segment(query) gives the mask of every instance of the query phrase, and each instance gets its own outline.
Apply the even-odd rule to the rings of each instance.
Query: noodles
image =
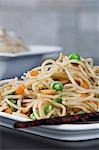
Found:
[[[22,116],[27,117],[33,120],[37,120],[47,118],[58,117],[77,114],[82,112],[84,113],[99,112],[99,66],[94,66],[93,60],[94,59],[90,58],[85,59],[80,57],[76,54],[76,57],[74,59],[70,59],[75,56],[70,57],[66,56],[61,53],[59,57],[56,61],[51,59],[45,60],[42,64],[42,65],[31,70],[26,73],[22,76],[22,80],[18,80],[17,78],[13,80],[9,80],[9,83],[4,85],[5,86],[0,87],[0,111],[7,112],[5,111],[7,108],[11,108],[13,114]]]

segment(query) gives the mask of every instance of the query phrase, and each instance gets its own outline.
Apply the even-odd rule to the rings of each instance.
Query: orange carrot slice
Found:
[[[18,95],[25,93],[24,92],[25,86],[26,85],[23,84],[19,85],[19,86],[16,91],[15,94]]]
[[[37,76],[38,75],[38,71],[34,70],[31,70],[30,73],[31,76]]]
[[[83,93],[82,94],[81,92],[80,97],[85,97],[87,95]]]
[[[12,112],[11,108],[8,108],[3,111],[10,114],[12,114]]]
[[[89,86],[87,82],[83,82],[83,83],[82,87],[86,89],[89,89]]]

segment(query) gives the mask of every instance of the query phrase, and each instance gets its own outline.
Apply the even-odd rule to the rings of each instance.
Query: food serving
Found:
[[[16,34],[12,32],[10,32],[5,29],[1,27],[0,28],[0,53],[12,53],[23,52],[29,50],[28,46],[23,41],[20,37],[16,36]]]
[[[61,53],[58,59],[56,60],[48,59],[44,61],[41,65],[41,66],[34,68],[26,73],[24,73],[21,80],[17,78],[16,78],[12,80],[8,82],[10,83],[3,85],[0,89],[0,111],[29,118],[32,120],[38,120],[58,117],[71,116],[76,114],[79,115],[99,112],[99,66],[94,66],[94,63],[92,58],[86,58],[86,59],[82,57],[78,54],[77,53],[73,53],[69,55],[65,55]]]

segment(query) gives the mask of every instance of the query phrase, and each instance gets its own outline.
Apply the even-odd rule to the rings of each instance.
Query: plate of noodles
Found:
[[[99,113],[99,66],[95,66],[92,58],[82,58],[78,53],[73,53],[69,55],[65,55],[61,53],[57,60],[49,59],[45,60],[41,65],[30,70],[23,74],[20,79],[16,78],[7,80],[0,81],[0,110],[1,122],[4,126],[8,126],[11,127],[15,121],[22,121],[22,122],[39,120],[46,119],[76,115],[88,114],[93,113]],[[99,122],[87,124],[66,124],[58,125],[42,126],[24,129],[20,129],[20,130],[31,133],[51,138],[55,139],[64,140],[84,140],[88,139],[99,138]]]

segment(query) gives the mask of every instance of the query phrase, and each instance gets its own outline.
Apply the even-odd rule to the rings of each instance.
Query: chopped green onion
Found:
[[[47,104],[44,109],[45,114],[47,115],[53,108],[52,104]]]
[[[17,104],[17,100],[16,99],[12,99],[10,100],[13,104]]]
[[[17,104],[17,100],[16,99],[12,99],[10,100],[13,104]],[[14,113],[15,111],[16,113],[17,109],[9,105],[9,106]]]
[[[79,60],[80,62],[81,58],[80,55],[76,53],[73,53],[69,55],[69,59],[72,60]]]
[[[81,110],[81,112],[80,110],[77,114],[81,115],[79,114],[85,114],[85,112]]]
[[[63,87],[63,84],[62,83],[58,81],[55,81],[51,83],[51,88],[54,90],[58,91],[62,91]]]
[[[30,119],[35,120],[36,118],[33,112],[30,116]]]
[[[16,93],[14,92],[10,93],[7,95],[14,95]]]
[[[58,97],[53,100],[58,103],[62,103],[62,98],[60,97]]]

